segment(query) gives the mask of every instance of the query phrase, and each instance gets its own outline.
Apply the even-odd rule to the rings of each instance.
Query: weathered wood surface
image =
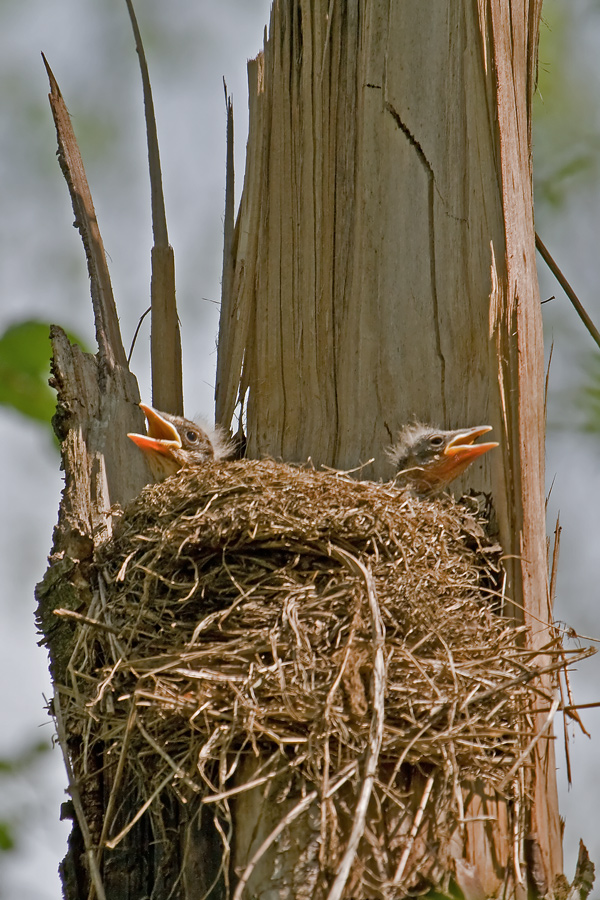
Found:
[[[250,128],[244,189],[231,252],[225,261],[223,297],[216,397],[218,421],[228,426],[240,397],[246,400],[248,453],[350,468],[376,457],[364,476],[390,476],[383,449],[411,415],[449,427],[489,422],[500,445],[469,478],[469,483],[493,493],[517,617],[533,623],[538,647],[547,640],[548,600],[545,538],[543,372],[541,316],[535,262],[531,167],[531,105],[536,75],[540,0],[508,4],[436,3],[423,8],[421,0],[373,0],[358,5],[325,0],[275,1],[265,51],[249,64]],[[553,745],[544,739],[538,743],[531,831],[548,885],[562,868]],[[512,840],[498,821],[493,839],[483,825],[471,824],[465,857],[489,892],[502,876],[503,845]]]
[[[127,437],[127,432],[143,428],[143,415],[138,406],[140,397],[135,377],[129,372],[120,329],[105,252],[85,171],[67,108],[51,69],[44,57],[51,88],[49,98],[57,133],[59,163],[68,186],[77,225],[86,252],[98,351],[97,357],[82,353],[78,346],[70,344],[63,331],[56,327],[52,329],[53,376],[58,395],[58,409],[54,424],[59,438],[65,442],[62,448],[65,471],[65,490],[61,505],[61,516],[78,521],[83,532],[92,538],[96,529],[109,520],[111,504],[127,502],[149,481],[146,465]]]
[[[141,36],[131,0],[126,0],[139,60],[143,89],[151,193],[152,221],[154,244],[151,257],[151,341],[152,375],[152,402],[156,408],[175,415],[183,415],[183,386],[181,341],[175,289],[175,261],[173,248],[169,244],[156,121],[148,68]]]
[[[127,437],[127,432],[144,430],[137,380],[129,371],[122,341],[106,258],[86,175],[67,109],[52,72],[46,62],[51,87],[50,102],[57,131],[59,159],[69,190],[76,220],[86,252],[98,347],[97,356],[82,352],[78,345],[71,345],[63,329],[52,327],[52,379],[59,399],[53,425],[60,442],[65,481],[48,569],[37,589],[38,619],[50,656],[50,667],[55,690],[53,703],[61,747],[67,766],[74,824],[67,856],[61,866],[65,898],[79,900],[90,896],[90,882],[98,900],[141,897],[156,880],[150,865],[131,869],[130,860],[143,854],[152,839],[141,826],[124,846],[128,852],[115,855],[103,876],[99,846],[106,800],[110,793],[111,771],[104,771],[101,751],[96,752],[95,766],[82,772],[81,736],[66,733],[61,714],[61,690],[69,690],[69,663],[73,648],[73,626],[68,614],[88,613],[94,601],[90,576],[94,550],[111,533],[113,504],[126,504],[151,478],[142,456]],[[67,612],[57,618],[56,609]]]

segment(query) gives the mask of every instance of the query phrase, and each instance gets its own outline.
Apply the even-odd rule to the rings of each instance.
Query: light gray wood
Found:
[[[156,408],[177,415],[183,415],[183,387],[181,342],[175,290],[175,262],[173,250],[169,243],[163,190],[158,138],[150,80],[142,39],[131,0],[126,0],[138,54],[143,88],[151,192],[152,222],[154,243],[151,256],[151,333],[152,401]]]
[[[87,525],[86,530],[93,537],[98,527],[108,527],[111,506],[116,503],[122,505],[134,497],[151,478],[143,456],[127,437],[128,431],[144,431],[144,418],[139,406],[139,392],[135,377],[127,370],[116,369],[109,373],[103,370],[96,357],[82,352],[78,345],[71,344],[61,327],[53,326],[51,334],[53,351],[53,378],[58,391],[58,413],[64,434],[63,461],[65,468],[65,489],[60,510]]]

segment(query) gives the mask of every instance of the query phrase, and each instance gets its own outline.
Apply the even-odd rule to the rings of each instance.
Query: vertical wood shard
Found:
[[[141,36],[131,0],[126,0],[134,35],[142,79],[148,149],[154,243],[151,255],[151,347],[152,395],[154,407],[176,415],[183,415],[183,386],[181,340],[176,303],[175,280],[175,264],[173,248],[169,244],[163,190],[158,140],[150,80]]]
[[[68,186],[75,216],[75,224],[80,233],[85,250],[90,281],[97,342],[101,359],[110,368],[127,365],[125,352],[123,347],[105,252],[83,163],[68,111],[57,82],[43,53],[43,59],[50,83],[49,99],[57,133],[59,163]]]
[[[231,421],[237,396],[227,399],[223,397],[222,390],[223,382],[229,380],[223,374],[229,372],[233,363],[230,345],[239,331],[231,320],[234,267],[235,210],[234,135],[233,104],[224,81],[227,122],[226,127],[226,174],[224,228],[220,322],[219,352],[217,356],[217,365],[215,399],[216,403],[216,420],[218,424]],[[241,364],[237,370],[237,380],[240,377]]]
[[[51,87],[49,98],[57,132],[59,162],[68,187],[87,259],[98,351],[97,357],[82,353],[79,347],[70,344],[63,330],[54,326],[51,333],[53,352],[53,380],[58,393],[58,407],[55,423],[56,434],[63,442],[63,464],[67,473],[61,513],[80,524],[84,533],[91,537],[104,519],[113,503],[122,503],[134,496],[148,480],[148,469],[127,438],[127,432],[143,428],[143,415],[138,407],[139,391],[135,377],[128,370],[104,248],[80,152],[64,100],[47,60],[43,56]]]

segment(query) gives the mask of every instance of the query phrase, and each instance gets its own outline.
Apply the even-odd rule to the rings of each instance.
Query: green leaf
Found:
[[[51,346],[49,336],[50,324],[35,320],[27,320],[10,325],[0,337],[0,404],[6,405],[35,420],[50,424],[56,405],[55,393],[48,385],[50,370]],[[81,344],[79,340],[70,336],[71,340],[75,339]]]
[[[0,852],[14,849],[15,843],[12,826],[7,822],[0,820]]]

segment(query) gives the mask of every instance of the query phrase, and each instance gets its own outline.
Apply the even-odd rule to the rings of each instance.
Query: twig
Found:
[[[560,541],[562,529],[560,525],[560,518],[558,514],[556,522],[554,536],[555,536],[553,552],[549,588],[549,604],[548,615],[549,621],[551,621],[555,603],[557,584],[558,568],[558,564],[560,548]]]
[[[544,388],[544,423],[546,426],[547,420],[547,405],[549,386],[549,381],[551,364],[553,355],[554,341],[552,341],[550,347],[548,362],[546,373]]]
[[[128,365],[130,364],[133,352],[138,335],[142,324],[147,315],[151,312],[151,307],[150,305],[141,316],[138,322],[131,344],[127,359]]]
[[[589,332],[593,339],[600,349],[600,333],[581,303],[575,292],[569,283],[537,233],[535,234],[536,247],[544,260],[556,278],[574,307],[580,318]]]
[[[349,478],[347,477],[361,472],[375,461],[375,456],[365,462],[353,468],[344,470],[334,468],[324,464],[321,465],[321,470],[333,475],[337,478]],[[312,463],[312,460],[309,456],[309,459]]]
[[[596,708],[600,707],[600,702],[591,702],[593,703],[574,704],[570,704],[564,707],[562,711],[568,712],[574,710]]]
[[[119,630],[105,623],[100,622],[96,619],[84,615],[72,610],[61,608],[53,609],[53,614],[62,618],[69,618],[92,627],[111,633],[118,636]]]
[[[215,794],[207,795],[202,798],[202,803],[206,804],[224,800],[243,792],[250,790],[278,777],[283,774],[290,767],[286,766],[270,772],[265,775],[244,783],[228,790]]]
[[[600,637],[596,637],[578,633],[573,628],[563,627],[554,622],[552,625],[553,630],[569,638],[577,638],[581,640],[591,641],[595,643],[600,643]],[[521,604],[511,598],[511,604],[522,611],[528,613],[530,619],[545,627],[541,630],[548,630],[548,622],[537,617],[528,610]],[[592,648],[587,648],[591,654],[597,652]],[[580,652],[578,651],[564,651],[567,652]],[[491,591],[488,593],[492,594],[495,593]]]

